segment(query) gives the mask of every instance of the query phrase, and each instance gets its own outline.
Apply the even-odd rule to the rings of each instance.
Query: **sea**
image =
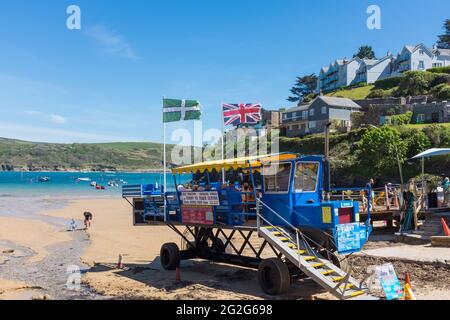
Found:
[[[0,172],[0,198],[11,197],[95,197],[121,197],[122,185],[147,184],[156,184],[163,185],[164,178],[162,173],[141,173],[119,172],[85,172],[81,173],[75,172]],[[175,183],[171,174],[167,174],[167,190],[175,190]],[[191,180],[191,175],[184,175],[179,177],[178,183],[182,183]],[[91,182],[95,182],[100,185],[106,188],[103,190],[97,190],[91,186]],[[49,182],[41,182],[41,178],[49,178]],[[107,185],[110,181],[114,186]],[[85,179],[90,181],[83,181]]]

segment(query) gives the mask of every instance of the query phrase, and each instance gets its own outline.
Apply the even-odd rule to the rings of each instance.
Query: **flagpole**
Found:
[[[224,147],[225,149],[224,138],[224,117],[223,108],[223,104],[222,102],[220,107],[221,109],[220,113],[221,119],[221,127],[222,133],[221,144],[221,148],[222,162],[224,161],[225,157],[224,153],[225,153]],[[222,184],[225,184],[225,170],[226,169],[222,168]]]
[[[166,223],[167,219],[167,208],[166,197],[165,195],[167,186],[166,167],[166,123],[164,119],[165,97],[163,97],[163,170],[164,170],[163,174],[163,179],[164,183],[163,187],[164,195],[163,193],[164,201],[164,220]]]

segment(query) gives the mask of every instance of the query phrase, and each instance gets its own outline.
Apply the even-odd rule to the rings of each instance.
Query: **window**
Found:
[[[433,63],[432,67],[433,65],[433,68],[441,67],[444,65],[441,63]]]
[[[421,70],[425,69],[424,61],[419,61],[419,69],[423,69]]]
[[[308,116],[308,111],[303,111],[303,120],[307,120]]]
[[[309,116],[314,116],[314,109],[310,109],[309,112]]]
[[[417,123],[424,123],[425,121],[425,114],[418,114],[417,117]]]
[[[297,112],[294,112],[293,114],[293,118],[296,118],[297,116]]]
[[[316,127],[316,121],[310,121],[309,124],[309,128],[311,129],[315,129]]]
[[[290,183],[291,163],[284,163],[280,164],[274,164],[270,166],[264,166],[263,170],[264,180],[264,187],[266,193],[287,193],[289,190]]]
[[[314,163],[298,162],[296,165],[295,175],[294,180],[295,192],[315,192],[316,190],[318,178],[319,165],[318,163]]]
[[[327,107],[325,106],[324,107],[323,106],[321,110],[322,114],[327,114]]]
[[[419,50],[419,54],[422,55],[424,54],[424,50],[420,49],[422,50]]]

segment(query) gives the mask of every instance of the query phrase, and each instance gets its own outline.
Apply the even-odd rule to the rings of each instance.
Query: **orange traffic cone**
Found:
[[[407,285],[411,286],[411,281],[409,273],[407,272],[405,276],[405,284],[409,284]]]
[[[443,228],[445,236],[450,236],[450,229],[446,223],[445,219],[443,218],[441,218],[441,221]]]
[[[181,276],[180,267],[177,267],[176,270],[176,281],[177,283],[181,282]]]
[[[417,300],[416,296],[415,295],[412,290],[411,286],[409,284],[405,284],[404,289],[403,300]]]

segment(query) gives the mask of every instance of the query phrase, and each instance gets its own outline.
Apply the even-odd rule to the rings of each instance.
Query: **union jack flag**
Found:
[[[260,104],[223,104],[222,107],[223,111],[224,123],[225,126],[230,125],[237,126],[240,124],[256,124],[261,121],[261,110],[262,108]]]

